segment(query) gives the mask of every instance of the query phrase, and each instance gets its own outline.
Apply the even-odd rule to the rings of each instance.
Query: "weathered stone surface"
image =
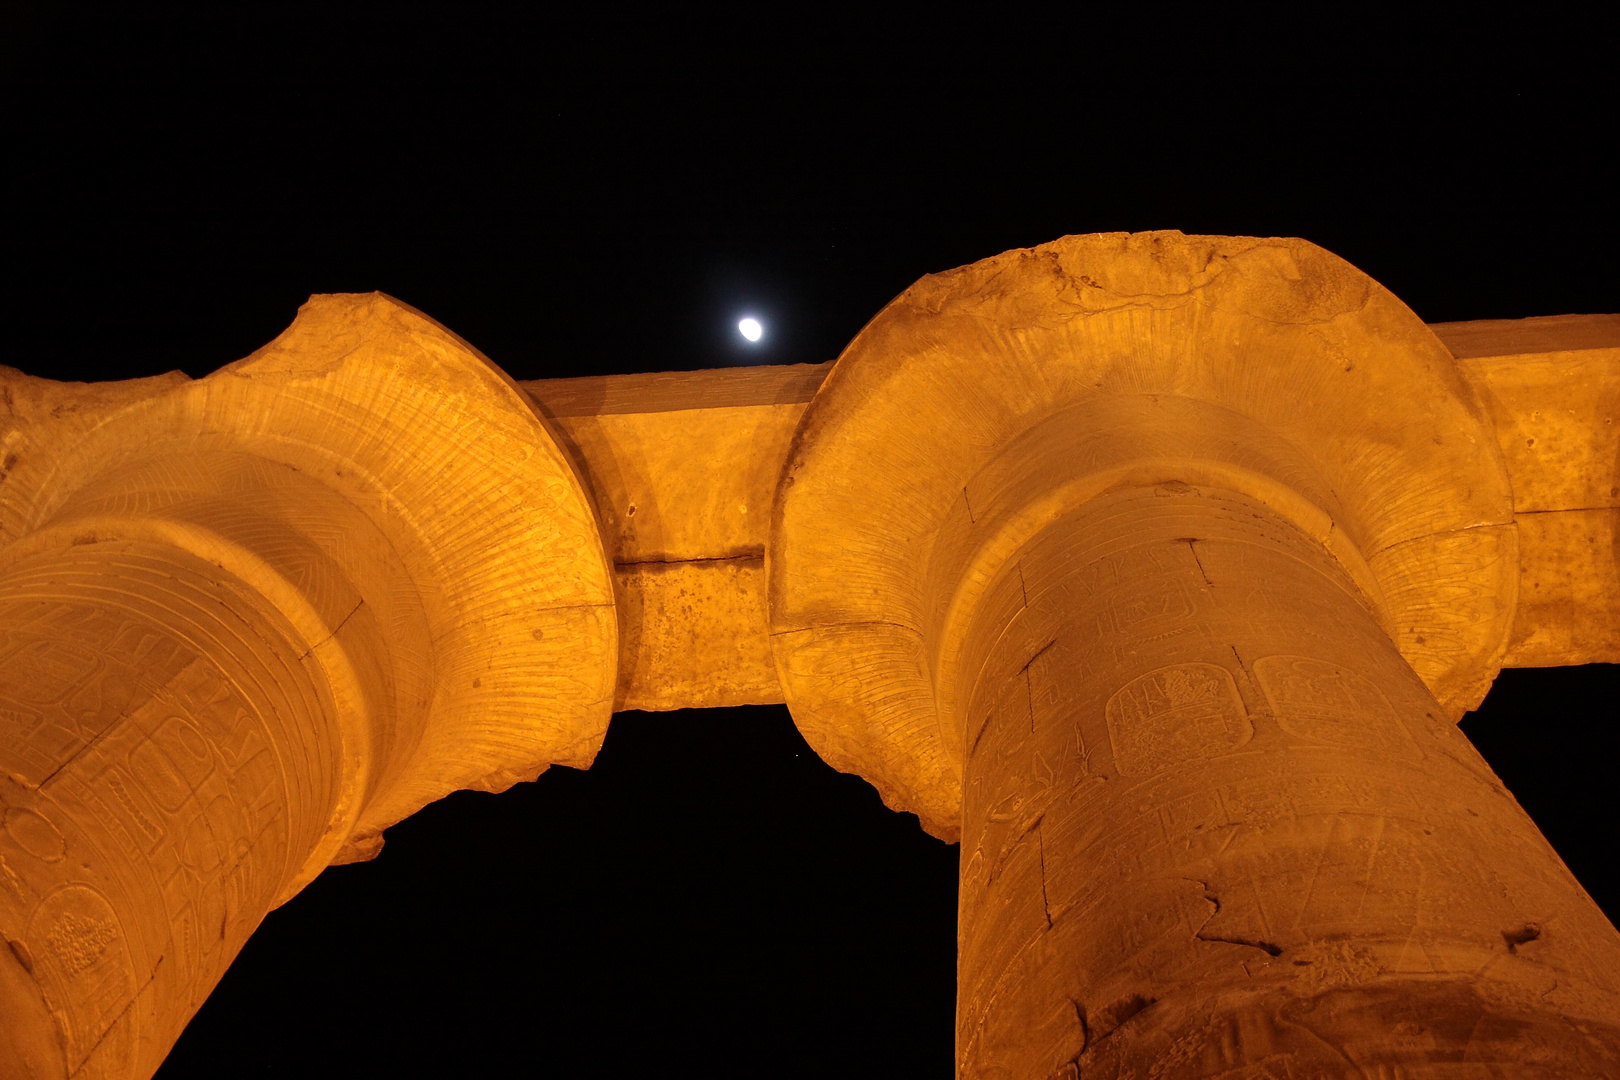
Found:
[[[1512,637],[1504,666],[1548,666],[1620,661],[1620,547],[1616,546],[1616,527],[1620,512],[1620,316],[1566,316],[1552,318],[1441,325],[1436,327],[1489,412],[1512,480],[1514,508],[1520,539],[1521,581]]]
[[[1606,1075],[1620,1059],[1620,938],[1399,653],[1356,586],[1321,545],[1253,498],[1216,489],[1171,484],[1111,492],[1048,524],[997,574],[965,635],[975,663],[959,670],[969,740],[962,861],[957,1049],[960,1076],[1164,1077],[1421,1075],[1459,1061],[1478,1075]]]
[[[776,483],[797,423],[830,364],[534,381],[522,385],[557,426],[595,496],[618,580],[622,621],[618,708],[654,710],[781,702],[782,698],[766,631],[763,556]]]
[[[655,711],[780,702],[781,696],[767,633],[766,577],[760,555],[721,559],[639,563],[616,567],[618,606],[622,620],[617,708]]]
[[[1521,582],[1513,636],[1503,665],[1528,667],[1620,662],[1620,508],[1604,508],[1518,515]]]

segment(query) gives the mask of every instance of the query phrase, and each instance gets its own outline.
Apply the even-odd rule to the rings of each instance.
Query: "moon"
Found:
[[[759,320],[752,317],[744,317],[737,325],[739,333],[750,342],[758,342],[763,334],[763,327]]]

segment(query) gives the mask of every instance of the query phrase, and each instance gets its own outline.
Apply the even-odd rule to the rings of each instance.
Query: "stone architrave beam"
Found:
[[[556,763],[588,766],[612,711],[786,702],[813,748],[942,837],[963,839],[957,1063],[962,1077],[1321,1075],[1611,1075],[1620,1070],[1620,939],[1454,725],[1504,667],[1620,661],[1620,315],[1427,325],[1361,272],[1306,242],[1155,234],[1072,237],[923,279],[882,311],[834,364],[514,382],[424,315],[381,295],[315,297],[267,348],[206,378],[61,385],[0,368],[0,938],[0,1077],[149,1077],[258,921],[328,865],[375,856],[390,824],[458,787],[498,790]]]
[[[769,650],[762,558],[768,523],[757,507],[772,494],[801,415],[833,365],[825,364],[527,381],[519,384],[553,422],[595,491],[625,610],[617,708],[660,710],[784,701]],[[1620,662],[1620,394],[1620,314],[1431,324],[1492,421],[1512,489],[1521,565],[1512,635],[1502,666],[1531,667]]]

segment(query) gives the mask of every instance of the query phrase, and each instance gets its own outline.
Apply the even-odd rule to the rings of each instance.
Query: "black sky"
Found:
[[[337,8],[236,6],[206,19],[176,9],[0,9],[1,363],[57,379],[122,378],[180,368],[197,377],[266,343],[310,292],[385,290],[442,321],[519,379],[830,359],[885,302],[920,275],[1068,233],[1147,229],[1304,236],[1378,278],[1428,321],[1620,310],[1612,24],[1422,25],[1365,14],[1311,26],[1218,13],[1194,22],[1168,8],[1129,22],[1077,8],[1064,20],[920,8],[884,15],[713,14],[650,25],[626,11],[596,19],[401,15],[402,7]],[[182,1039],[159,1077],[711,1074],[947,1076],[951,1073],[956,853],[882,808],[870,787],[819,763],[779,707],[618,717],[592,771],[556,770],[500,796],[459,793],[393,829],[377,863],[333,869],[263,925]],[[1615,668],[1508,673],[1465,728],[1607,911],[1620,912],[1610,765],[1616,759]],[[733,323],[745,309],[766,315],[772,332],[764,353],[740,350]]]

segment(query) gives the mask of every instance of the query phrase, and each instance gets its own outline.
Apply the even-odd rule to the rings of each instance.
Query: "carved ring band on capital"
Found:
[[[844,351],[801,421],[779,485],[767,557],[772,641],[784,695],[805,738],[831,764],[869,779],[894,809],[915,812],[930,833],[953,838],[960,831],[963,722],[960,697],[963,634],[977,601],[1041,527],[1107,491],[1167,484],[1229,489],[1260,502],[1329,550],[1408,661],[1455,718],[1479,702],[1499,668],[1516,596],[1518,563],[1508,479],[1493,431],[1447,349],[1415,314],[1379,284],[1335,255],[1302,240],[1186,236],[1167,233],[1078,235],[924,278],[888,305]]]

